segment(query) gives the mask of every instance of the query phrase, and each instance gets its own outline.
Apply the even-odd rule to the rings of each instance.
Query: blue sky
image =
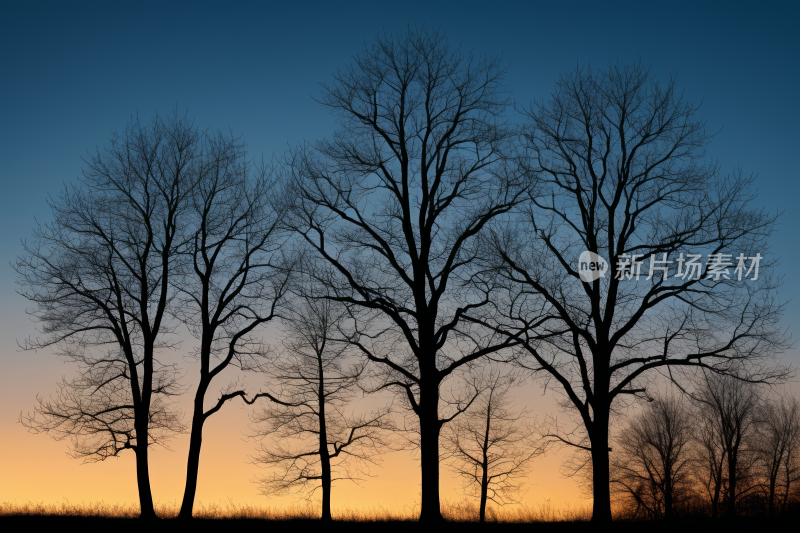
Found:
[[[334,123],[313,99],[324,82],[378,33],[393,32],[415,25],[444,31],[451,41],[480,54],[502,54],[509,67],[508,85],[518,103],[547,97],[558,75],[580,63],[602,68],[612,62],[629,63],[641,58],[661,80],[675,73],[689,100],[703,103],[699,114],[717,134],[707,152],[727,170],[739,165],[759,175],[759,203],[773,210],[785,211],[772,247],[787,275],[783,295],[788,299],[800,293],[800,262],[796,234],[800,224],[800,210],[796,205],[800,184],[796,155],[800,147],[800,104],[797,97],[799,75],[798,2],[767,3],[491,2],[394,3],[362,2],[315,3],[107,2],[4,3],[0,17],[2,72],[0,87],[0,176],[3,186],[0,198],[0,349],[5,355],[15,348],[13,339],[32,327],[20,310],[26,305],[15,293],[10,263],[20,251],[19,241],[30,234],[35,217],[47,218],[46,196],[79,175],[84,153],[104,144],[112,128],[122,128],[134,113],[147,119],[154,111],[187,110],[199,125],[227,129],[243,134],[253,154],[280,154],[290,145],[330,134]],[[786,318],[788,326],[800,316],[800,303],[791,302]]]

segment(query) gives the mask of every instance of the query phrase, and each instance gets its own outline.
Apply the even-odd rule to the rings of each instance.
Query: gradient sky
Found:
[[[132,456],[87,466],[65,456],[66,444],[42,435],[30,435],[16,422],[20,412],[31,410],[37,393],[52,394],[56,380],[72,370],[48,353],[19,352],[15,343],[34,330],[24,311],[27,303],[15,293],[13,262],[36,221],[49,218],[46,197],[79,175],[85,153],[105,143],[112,128],[122,129],[133,114],[147,120],[154,111],[186,110],[198,125],[227,129],[243,135],[254,154],[281,154],[289,145],[330,135],[334,123],[314,100],[320,86],[378,33],[399,31],[414,25],[443,30],[451,42],[480,54],[502,54],[509,66],[508,85],[518,103],[548,97],[560,72],[588,63],[601,69],[611,62],[632,63],[640,57],[662,81],[674,73],[688,100],[703,103],[698,115],[708,121],[708,131],[719,131],[707,151],[726,171],[738,165],[759,175],[759,204],[784,213],[771,252],[779,256],[786,281],[780,296],[791,301],[783,321],[797,337],[800,314],[800,207],[800,174],[797,163],[800,146],[799,2],[493,2],[345,2],[317,3],[103,2],[4,2],[0,8],[0,328],[0,501],[137,501]],[[207,423],[198,500],[268,504],[249,481],[257,472],[247,461],[254,443],[242,440],[247,411],[233,406]],[[418,493],[418,467],[406,454],[392,454],[377,478],[334,494],[334,505],[399,507],[412,504]],[[187,439],[176,439],[172,452],[156,451],[152,468],[155,498],[164,504],[181,500]],[[557,505],[581,503],[575,483],[558,477],[559,454],[537,462],[534,484],[525,502],[536,505],[548,497]],[[540,413],[552,409],[552,401],[531,388],[522,399]],[[457,500],[456,483],[445,476],[443,495]],[[785,356],[800,367],[797,348]]]

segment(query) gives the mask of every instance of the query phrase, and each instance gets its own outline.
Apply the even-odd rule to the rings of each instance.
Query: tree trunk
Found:
[[[156,519],[149,476],[149,428],[152,393],[153,365],[153,347],[152,342],[145,339],[142,381],[141,389],[137,388],[139,383],[134,383],[133,390],[135,395],[141,394],[141,401],[137,403],[134,398],[134,425],[136,433],[136,457],[137,481],[139,493],[141,518],[148,519]],[[131,373],[130,377],[131,381],[136,382],[135,374]],[[143,301],[147,301],[143,294]]]
[[[729,453],[728,472],[728,497],[727,506],[725,514],[726,517],[731,518],[735,517],[736,513],[737,481],[737,454],[733,453]]]
[[[331,472],[330,459],[327,453],[321,455],[321,465],[322,499],[322,508],[321,521],[332,521],[331,508]]]
[[[196,497],[197,483],[199,472],[199,464],[202,444],[204,420],[204,399],[208,384],[205,378],[202,377],[194,401],[189,453],[188,452],[186,479],[184,494],[179,515],[179,519],[188,519],[192,518],[193,512],[193,505]]]
[[[148,438],[146,430],[140,431],[137,426],[137,445],[135,454],[137,479],[140,507],[140,518],[147,519],[153,519],[157,518],[154,510],[154,506],[149,477],[148,448]]]
[[[439,436],[438,389],[439,383],[426,383],[423,378],[420,388],[419,417],[420,427],[421,490],[421,507],[419,521],[429,523],[443,521],[440,510],[439,487]]]
[[[790,494],[791,483],[792,479],[790,467],[790,457],[787,457],[785,464],[785,475],[786,481],[784,493],[782,496],[781,505],[781,513],[785,515],[787,502]]]
[[[319,452],[321,467],[322,501],[322,509],[321,520],[328,522],[332,521],[331,508],[331,470],[330,455],[328,450],[327,427],[326,422],[324,380],[324,369],[321,352],[319,352],[317,357],[318,365],[318,376],[319,382],[318,393],[319,439]]]
[[[592,462],[593,470],[592,474],[593,488],[593,512],[591,522],[598,524],[610,524],[612,520],[610,497],[610,488],[609,433],[608,429],[609,411],[598,406],[594,412],[595,417],[592,429],[590,433]]]
[[[718,517],[719,509],[719,503],[721,488],[721,481],[718,477],[715,480],[714,493],[712,501],[712,518],[716,519]]]
[[[487,502],[488,491],[487,468],[485,464],[483,466],[483,473],[481,487],[480,511],[480,515],[479,519],[480,523],[485,523],[486,506]]]
[[[665,469],[666,478],[665,480],[664,503],[664,514],[665,520],[670,520],[673,516],[673,488],[671,472],[672,466],[668,465]]]
[[[136,433],[136,459],[137,481],[140,504],[140,518],[147,519],[156,519],[149,476],[149,423],[153,366],[152,368],[152,348],[146,342],[143,369],[143,382],[141,392],[141,401],[137,403],[134,399],[134,425]],[[139,395],[138,382],[134,386],[134,394]],[[134,381],[135,375],[131,373],[131,380]]]
[[[202,403],[199,414],[195,404],[195,412],[193,417],[190,441],[190,445],[187,462],[187,468],[184,494],[179,515],[180,519],[188,519],[192,518],[193,512],[193,505],[195,500],[199,470],[199,465],[202,443],[203,420]]]
[[[492,414],[491,403],[491,394],[488,406],[487,404],[484,438],[482,445],[482,470],[481,489],[480,512],[480,523],[485,523],[485,517],[486,503],[488,495],[488,456],[489,438],[491,427],[491,418]]]
[[[769,490],[768,505],[768,515],[770,518],[774,516],[775,499],[776,491],[776,479],[774,475],[771,475],[770,480]]]

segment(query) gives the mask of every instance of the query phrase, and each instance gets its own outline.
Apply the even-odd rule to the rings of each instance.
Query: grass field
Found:
[[[416,509],[395,510],[379,508],[364,510],[338,509],[331,525],[318,522],[318,506],[280,508],[240,505],[230,502],[222,504],[197,505],[191,525],[173,520],[178,514],[178,504],[157,506],[157,513],[162,520],[146,523],[136,520],[139,513],[138,506],[102,503],[57,503],[0,503],[0,531],[13,533],[52,530],[100,531],[157,533],[188,529],[193,533],[241,530],[261,530],[298,533],[309,530],[374,532],[377,526],[381,529],[379,533],[406,531],[416,526]],[[545,532],[589,532],[599,530],[589,522],[591,514],[589,507],[556,510],[547,502],[537,508],[516,506],[487,511],[489,524],[477,524],[477,506],[470,502],[446,502],[441,508],[447,523],[437,529],[460,532],[493,529]],[[777,531],[792,531],[796,529],[796,517],[792,514],[781,519],[769,520],[762,517],[739,517],[734,521],[703,518],[682,518],[669,522],[648,522],[621,518],[614,523],[613,531],[624,533],[642,532],[655,533],[726,530],[763,530],[765,526]]]
[[[110,519],[129,519],[138,517],[139,509],[137,505],[111,504],[102,502],[88,503],[77,503],[64,502],[56,504],[33,503],[29,502],[23,504],[6,502],[0,504],[0,518],[23,517],[60,517]],[[194,516],[199,519],[212,520],[229,520],[234,519],[276,521],[297,521],[314,520],[319,517],[319,506],[276,507],[243,505],[228,503],[199,504],[194,507]],[[511,506],[499,509],[487,508],[487,521],[497,523],[586,522],[592,516],[589,507],[556,509],[548,502],[537,507]],[[411,508],[397,509],[384,508],[358,509],[334,509],[334,520],[351,523],[401,522],[416,522],[418,509]],[[452,502],[442,504],[442,514],[448,522],[477,522],[478,508],[473,502]],[[169,519],[177,516],[180,507],[176,504],[156,505],[156,512],[160,518]]]

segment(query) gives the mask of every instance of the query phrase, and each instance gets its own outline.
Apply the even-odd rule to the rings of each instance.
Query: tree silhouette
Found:
[[[695,432],[696,444],[694,462],[694,477],[711,505],[711,515],[714,519],[719,516],[727,479],[726,472],[726,465],[727,457],[721,433],[721,428],[714,417],[701,405],[696,407],[695,413],[702,416],[697,417],[698,423]]]
[[[199,362],[199,380],[194,400],[185,489],[179,517],[191,518],[196,492],[204,423],[229,400],[239,397],[250,403],[243,390],[232,384],[224,389],[216,403],[206,409],[205,400],[212,381],[230,365],[246,370],[257,369],[266,349],[254,334],[257,328],[272,320],[288,285],[290,265],[285,264],[279,249],[286,236],[277,228],[283,205],[268,169],[255,169],[238,139],[219,133],[204,136],[201,171],[191,196],[186,218],[187,244],[181,255],[181,274],[172,277],[178,297],[174,312],[200,342],[195,354]]]
[[[778,503],[781,512],[785,512],[792,486],[800,479],[800,403],[795,397],[784,397],[777,400],[766,400],[758,409],[755,420],[756,436],[754,447],[765,479],[765,491],[767,496],[769,516],[774,516]]]
[[[133,119],[121,134],[113,133],[108,147],[87,158],[80,186],[68,186],[50,203],[54,221],[37,226],[32,242],[23,242],[25,253],[14,266],[19,275],[20,294],[36,305],[29,313],[39,322],[42,337],[30,338],[21,345],[28,350],[56,346],[59,355],[78,365],[78,377],[61,383],[56,398],[40,399],[34,414],[20,418],[25,427],[55,434],[58,438],[73,437],[73,456],[100,461],[131,448],[135,453],[141,517],[155,518],[149,476],[148,455],[151,444],[164,444],[172,433],[182,430],[181,417],[170,408],[169,398],[179,393],[176,367],[160,363],[157,352],[171,347],[167,308],[174,295],[169,285],[179,247],[183,244],[182,228],[189,195],[196,179],[199,134],[192,123],[176,114],[165,120],[156,114],[148,125]]]
[[[307,297],[299,299],[285,322],[287,333],[284,343],[284,351],[268,366],[269,383],[280,388],[279,392],[259,394],[270,398],[270,403],[253,417],[257,437],[270,437],[275,441],[270,445],[263,445],[254,462],[277,471],[260,479],[262,493],[266,495],[281,494],[294,491],[304,491],[308,500],[321,488],[321,520],[331,521],[331,495],[333,482],[343,480],[358,481],[358,476],[380,461],[380,454],[388,445],[385,432],[392,428],[389,409],[379,409],[369,413],[349,414],[347,410],[364,368],[364,364],[347,366],[349,345],[332,340],[346,318],[345,308],[329,300]]]
[[[675,507],[687,497],[691,490],[690,472],[692,467],[693,419],[692,413],[675,397],[657,398],[645,405],[643,412],[631,420],[617,439],[617,446],[612,455],[611,466],[611,481],[613,486],[635,502],[638,508],[643,509],[649,517],[671,519],[674,515]]]
[[[440,33],[413,29],[401,35],[379,37],[346,69],[337,73],[334,85],[324,85],[321,103],[337,117],[341,126],[332,139],[297,148],[289,156],[296,202],[289,223],[327,265],[311,274],[328,289],[327,297],[347,305],[356,321],[357,335],[350,340],[383,373],[379,387],[395,387],[409,405],[418,424],[421,467],[421,520],[441,520],[439,501],[439,438],[441,427],[464,409],[469,400],[444,413],[440,413],[441,387],[448,376],[481,357],[515,343],[462,320],[465,312],[487,309],[488,298],[481,290],[459,284],[474,267],[472,242],[488,222],[508,212],[523,199],[528,177],[510,158],[513,133],[502,116],[509,100],[503,91],[504,70],[497,58],[478,58],[450,47]]]
[[[737,504],[741,498],[757,486],[753,477],[752,467],[755,460],[755,418],[760,405],[760,394],[756,386],[729,376],[706,375],[695,397],[699,403],[698,410],[716,428],[714,433],[719,440],[718,447],[725,459],[723,493],[725,504],[725,516],[732,517],[736,515]]]
[[[537,102],[525,110],[529,123],[526,137],[530,168],[541,180],[514,225],[496,225],[485,244],[496,256],[481,278],[487,284],[505,283],[509,293],[496,305],[506,318],[493,326],[510,337],[526,336],[518,362],[550,381],[555,381],[581,420],[589,440],[593,473],[593,521],[611,521],[609,482],[609,424],[612,405],[643,395],[648,380],[661,373],[675,380],[682,373],[702,368],[720,374],[740,372],[743,379],[769,382],[787,375],[787,370],[766,364],[789,343],[778,322],[784,306],[775,298],[779,281],[770,275],[771,262],[763,258],[777,217],[752,207],[754,177],[739,170],[728,176],[703,161],[709,137],[695,115],[697,107],[683,101],[673,79],[662,88],[642,64],[625,67],[613,65],[603,72],[580,68],[561,78],[548,102]],[[708,261],[698,261],[706,253]]]
[[[531,461],[546,451],[547,441],[537,442],[534,438],[535,433],[525,411],[515,412],[508,389],[514,384],[514,377],[500,374],[496,369],[487,376],[483,391],[471,408],[448,426],[443,435],[443,448],[449,457],[451,469],[463,479],[465,488],[468,492],[477,494],[479,498],[479,522],[485,522],[487,501],[500,505],[519,503],[525,481],[527,480]]]

